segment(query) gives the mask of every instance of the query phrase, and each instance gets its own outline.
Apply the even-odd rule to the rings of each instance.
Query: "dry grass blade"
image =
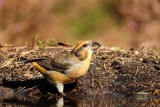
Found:
[[[7,60],[3,63],[0,65],[0,68],[3,68],[8,66],[13,62],[14,58]]]

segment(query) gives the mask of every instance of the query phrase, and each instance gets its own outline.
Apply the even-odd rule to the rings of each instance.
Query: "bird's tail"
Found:
[[[41,58],[35,59],[29,59],[24,57],[20,57],[20,59],[22,62],[23,60],[25,64],[34,62],[46,60]]]
[[[48,69],[46,69],[42,66],[40,65],[42,64],[38,63],[42,61],[46,59],[39,59],[41,58],[37,59],[32,59],[22,58],[21,57],[22,61],[23,59],[25,64],[30,63],[34,66],[32,67],[35,67],[40,73],[45,74],[46,74],[47,70]]]

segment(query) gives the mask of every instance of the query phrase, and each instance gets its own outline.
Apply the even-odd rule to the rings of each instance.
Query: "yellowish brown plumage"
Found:
[[[37,68],[38,71],[43,74],[47,81],[56,86],[60,94],[64,95],[63,90],[64,84],[67,84],[75,82],[75,80],[76,80],[86,74],[89,68],[92,55],[93,52],[97,50],[100,46],[100,44],[96,42],[90,40],[88,41],[82,41],[77,44],[69,55],[66,55],[66,57],[59,57],[56,59],[52,59],[48,61],[48,59],[46,62],[45,58],[43,61],[42,59],[40,60],[36,59],[32,60],[28,60],[25,62],[31,62],[34,67]]]
[[[54,71],[54,73],[50,73],[52,74],[48,75],[48,78],[52,79],[52,80],[56,82],[54,83],[62,83],[67,84],[75,82],[75,81],[64,74],[60,73],[61,72]]]
[[[41,66],[36,62],[32,62],[33,67],[37,68],[38,71],[43,74],[46,74],[47,70]]]

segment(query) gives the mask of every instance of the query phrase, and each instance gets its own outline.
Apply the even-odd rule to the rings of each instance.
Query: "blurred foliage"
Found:
[[[135,1],[127,0],[121,0],[120,2],[119,9],[118,9],[120,13],[123,17],[123,22],[126,27],[132,32],[133,32],[133,36],[136,36],[136,40],[135,37],[132,41],[133,44],[131,45],[135,45],[141,47],[143,46],[148,47],[152,46],[153,47],[159,47],[160,37],[160,1],[158,0],[151,1],[149,0],[133,0]]]
[[[58,1],[54,6],[54,3],[52,9],[51,7],[51,12],[54,13],[58,14],[59,12],[59,14],[62,13],[69,11],[69,9],[72,5],[73,0],[60,0],[62,1]]]
[[[135,1],[127,0],[118,0],[120,1],[112,0],[76,0],[62,0],[58,1],[52,0],[23,0],[23,2],[20,0],[0,0],[0,43],[10,43],[16,45],[24,45],[27,40],[29,43],[34,36],[39,35],[39,39],[49,38],[54,38],[61,41],[74,41],[78,39],[91,39],[100,41],[105,44],[109,46],[115,46],[120,45],[127,48],[133,47],[136,48],[140,48],[144,46],[147,48],[157,46],[160,40],[160,0],[149,1],[151,0],[133,0]]]
[[[85,9],[84,9],[79,13],[80,14],[75,17],[77,18],[75,18],[71,21],[71,25],[73,29],[74,34],[80,36],[89,34],[93,34],[94,31],[102,27],[99,26],[104,25],[104,27],[108,25],[112,26],[116,23],[117,25],[117,20],[120,19],[120,18],[117,13],[118,12],[113,10],[116,8],[111,7],[116,3],[112,4],[114,3],[103,3],[103,2],[102,0],[100,6],[98,6],[94,8],[88,9],[89,8]],[[103,4],[108,4],[106,5]]]
[[[85,35],[92,32],[98,28],[95,27],[97,27],[99,23],[100,23],[104,20],[106,16],[105,17],[106,13],[105,10],[102,8],[96,8],[93,10],[84,10],[79,14],[80,15],[76,17],[71,23],[73,27],[76,31],[75,31],[77,35]]]

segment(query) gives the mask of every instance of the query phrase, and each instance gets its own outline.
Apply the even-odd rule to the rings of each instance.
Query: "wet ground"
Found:
[[[28,98],[24,97],[17,97],[7,98],[0,101],[0,106],[3,107],[159,107],[160,103],[160,99],[144,97],[143,98],[131,97],[116,97],[109,95],[105,95],[107,96],[99,97],[94,97],[74,98],[75,97],[71,98],[67,97],[62,98],[54,97],[48,97],[44,96],[37,99],[34,99],[27,97]]]

